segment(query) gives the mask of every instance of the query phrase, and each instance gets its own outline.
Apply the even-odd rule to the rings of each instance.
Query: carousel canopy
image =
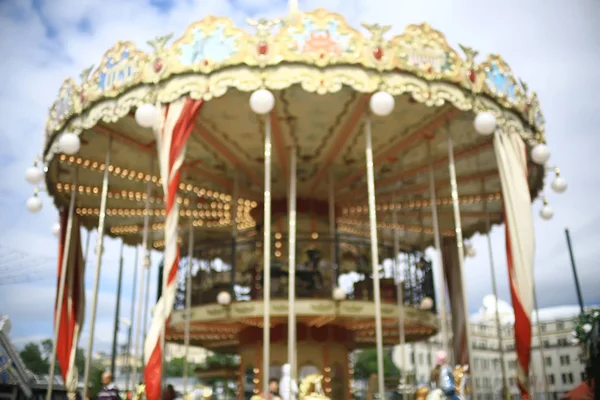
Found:
[[[502,194],[492,137],[478,134],[473,123],[476,113],[486,110],[494,114],[500,130],[520,135],[529,146],[544,142],[544,121],[536,95],[517,79],[501,56],[490,55],[481,63],[474,61],[477,51],[461,45],[462,54],[450,47],[442,34],[426,24],[408,26],[401,35],[386,39],[387,26],[363,24],[365,34],[349,26],[340,15],[321,9],[286,19],[249,21],[250,31],[234,26],[229,19],[210,16],[189,26],[182,37],[170,42],[171,35],[150,41],[151,51],[140,50],[132,42],[119,42],[103,56],[96,69],[86,69],[78,80],[66,79],[47,120],[45,154],[47,188],[59,208],[67,205],[71,190],[77,189],[77,212],[89,229],[97,224],[103,171],[109,169],[107,232],[129,244],[140,243],[146,198],[150,197],[151,243],[161,249],[165,212],[153,131],[136,123],[135,113],[143,104],[168,103],[182,96],[206,100],[188,143],[180,187],[181,223],[187,227],[191,219],[197,242],[230,238],[233,222],[241,232],[254,230],[261,217],[264,165],[264,121],[249,108],[250,93],[262,87],[275,93],[275,107],[270,117],[273,142],[273,167],[272,189],[274,225],[278,215],[285,218],[290,171],[290,148],[297,149],[299,229],[309,232],[326,226],[329,192],[333,190],[338,231],[360,235],[368,233],[368,215],[364,139],[364,125],[372,94],[382,90],[394,96],[395,108],[387,118],[372,117],[372,124],[378,223],[383,240],[389,239],[393,229],[401,230],[405,247],[424,248],[433,242],[428,169],[432,160],[442,236],[454,236],[448,161],[447,136],[453,138],[463,230],[466,236],[486,229],[486,212],[494,223],[502,222]],[[74,155],[63,154],[59,141],[64,133],[75,133],[81,140],[81,149]],[[544,170],[530,161],[528,180],[533,199],[541,189]],[[233,203],[236,184],[240,191],[236,208]],[[392,211],[398,212],[398,223],[393,224]],[[77,170],[77,186],[72,184]]]

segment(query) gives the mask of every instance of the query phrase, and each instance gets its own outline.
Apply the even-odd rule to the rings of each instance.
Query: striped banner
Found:
[[[145,366],[144,374],[146,389],[146,396],[148,400],[161,400],[162,357],[161,338],[162,329],[167,323],[173,307],[176,293],[176,278],[179,261],[178,231],[179,213],[179,206],[177,202],[177,192],[180,182],[181,169],[185,156],[186,143],[191,133],[198,114],[203,104],[203,100],[193,100],[186,98],[180,98],[172,103],[164,105],[159,109],[159,117],[154,127],[161,175],[166,201],[165,243],[163,279],[166,279],[166,288],[155,306],[152,323],[148,332],[144,348]]]
[[[500,174],[504,203],[507,262],[511,296],[513,305],[515,320],[514,330],[517,359],[517,379],[522,398],[529,399],[529,369],[531,348],[532,324],[531,316],[533,305],[533,268],[535,244],[530,192],[527,178],[527,159],[525,145],[518,134],[505,134],[500,132],[495,135],[494,142],[495,152]]]
[[[84,276],[85,269],[83,257],[80,230],[80,226],[77,215],[73,215],[73,222],[69,250],[69,254],[64,254],[68,215],[68,210],[61,211],[60,220],[61,228],[59,246],[58,269],[57,275],[58,277],[57,288],[60,282],[61,271],[64,257],[68,257],[66,267],[65,286],[62,304],[58,305],[58,297],[55,302],[55,318],[60,305],[62,309],[60,321],[58,321],[58,340],[56,344],[56,358],[68,392],[74,393],[77,389],[78,373],[75,361],[78,342],[85,315],[85,299]]]

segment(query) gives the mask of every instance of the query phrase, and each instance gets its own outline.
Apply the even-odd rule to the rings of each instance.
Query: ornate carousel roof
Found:
[[[395,110],[390,116],[372,121],[378,220],[384,240],[394,227],[404,232],[405,246],[422,248],[432,242],[428,168],[429,156],[433,161],[442,235],[454,236],[448,169],[447,132],[453,136],[464,234],[485,230],[485,212],[489,212],[493,224],[502,222],[501,188],[491,137],[479,136],[472,127],[475,113],[486,109],[495,114],[501,130],[519,134],[529,146],[544,142],[544,121],[536,95],[514,76],[507,63],[499,55],[490,55],[481,64],[474,61],[477,51],[462,45],[462,55],[450,46],[442,34],[426,24],[408,26],[402,34],[387,40],[384,36],[389,26],[363,24],[366,35],[349,26],[340,15],[320,9],[287,19],[250,21],[252,33],[234,26],[229,19],[209,16],[189,26],[183,36],[169,44],[170,36],[150,40],[151,52],[142,51],[131,42],[119,42],[104,55],[97,68],[86,68],[78,81],[66,79],[47,120],[44,160],[47,165],[47,188],[59,207],[67,204],[76,165],[78,172],[77,212],[89,228],[97,224],[103,169],[110,169],[107,231],[131,244],[140,242],[145,199],[150,195],[153,247],[161,248],[164,206],[152,130],[140,127],[133,117],[135,109],[144,103],[169,102],[185,95],[206,100],[188,143],[180,190],[181,216],[192,219],[198,241],[230,236],[232,220],[241,231],[254,227],[262,198],[264,162],[264,119],[254,114],[247,103],[251,92],[264,86],[274,92],[277,104],[270,116],[273,140],[273,211],[284,216],[289,176],[289,148],[298,149],[298,208],[304,210],[306,232],[316,228],[307,221],[317,219],[325,227],[328,192],[333,185],[338,230],[359,235],[368,231],[367,194],[365,179],[364,126],[370,94],[382,89],[395,96]],[[83,147],[75,157],[59,153],[57,137],[63,132],[79,133]],[[543,186],[543,169],[530,162],[529,179],[533,198]],[[238,215],[232,216],[232,196],[236,180],[239,186]],[[110,137],[111,156],[107,166],[105,159]],[[391,218],[393,209],[399,210],[397,225]],[[147,193],[146,182],[153,183]]]

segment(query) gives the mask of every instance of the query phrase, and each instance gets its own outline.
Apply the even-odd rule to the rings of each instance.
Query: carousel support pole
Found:
[[[134,266],[134,272],[131,299],[130,317],[129,318],[130,324],[128,330],[128,335],[126,349],[126,356],[125,354],[126,363],[125,364],[127,369],[125,390],[129,392],[129,387],[131,376],[131,345],[133,330],[133,322],[135,314],[135,300],[137,284],[138,264],[139,260],[138,256],[139,256],[138,246],[135,247]],[[135,388],[135,380],[133,385]]]
[[[123,255],[124,245],[123,240],[120,247],[119,267],[117,287],[116,304],[114,321],[113,336],[112,348],[111,355],[111,362],[110,371],[113,377],[116,378],[115,369],[116,371],[116,358],[118,350],[117,347],[119,326],[120,310],[120,301],[121,297],[122,281],[124,261]]]
[[[491,276],[493,293],[495,300],[495,318],[497,338],[499,346],[501,370],[502,386],[502,393],[501,398],[507,400],[510,396],[508,389],[505,361],[505,357],[502,339],[502,332],[501,321],[498,306],[499,308],[499,302],[497,290],[497,285],[495,271],[495,266],[493,257],[492,244],[490,234],[491,225],[490,223],[487,199],[484,202],[484,209],[486,221],[486,237],[487,241]],[[485,193],[485,181],[482,181],[482,193]]]
[[[263,364],[262,368],[263,378],[262,377],[263,393],[266,397],[269,392],[270,348],[270,309],[271,287],[271,186],[271,155],[272,151],[271,134],[271,120],[268,115],[265,120],[264,165],[265,165],[264,178],[264,214],[263,231],[264,235],[263,242],[263,269],[264,275],[263,300],[264,304],[263,321]]]
[[[381,316],[381,301],[379,275],[379,261],[377,231],[376,209],[374,177],[374,170],[373,155],[371,135],[371,122],[368,115],[365,124],[366,150],[366,161],[368,194],[369,214],[370,228],[371,256],[373,280],[373,291],[375,310],[375,327],[377,358],[378,382],[380,399],[385,399],[383,359],[382,317]]]
[[[59,336],[59,330],[62,313],[66,276],[66,271],[69,257],[73,226],[73,219],[75,210],[77,179],[77,170],[74,170],[74,175],[69,207],[68,211],[66,231],[65,232],[65,241],[63,251],[63,255],[59,280],[59,284],[57,298],[57,307],[58,307],[54,321],[54,338],[50,362],[48,385],[46,397],[46,400],[51,400],[54,380],[57,348],[57,344]]]
[[[143,227],[142,238],[142,260],[141,271],[139,281],[139,294],[136,327],[133,361],[133,387],[135,388],[138,381],[137,375],[138,363],[143,357],[143,353],[140,348],[142,343],[141,339],[142,325],[145,338],[147,308],[143,313],[144,281],[144,276],[147,272],[148,277],[148,281],[146,289],[146,304],[148,303],[149,283],[150,274],[148,270],[150,265],[148,247],[148,236],[150,212],[149,213],[152,182],[148,180],[146,191],[145,207]]]
[[[192,276],[192,268],[194,249],[194,235],[193,218],[190,218],[189,225],[189,233],[188,254],[189,258],[188,267],[186,273],[185,309],[184,346],[185,350],[184,360],[183,383],[183,396],[187,395],[188,379],[188,362],[190,339],[191,306]]]
[[[406,378],[406,351],[404,315],[404,275],[399,262],[399,255],[400,251],[399,246],[400,237],[399,235],[397,215],[396,198],[395,200],[396,191],[394,191],[394,195],[393,202],[394,206],[392,216],[394,229],[393,233],[394,261],[395,272],[397,281],[397,301],[399,325],[399,341],[401,357],[400,367],[401,373],[402,394],[407,383]]]
[[[549,389],[546,370],[545,361],[545,353],[544,346],[542,338],[541,323],[539,319],[539,311],[537,297],[537,293],[535,283],[535,279],[533,282],[533,298],[536,315],[536,327],[540,352],[542,377],[544,385],[544,399],[548,399]],[[536,385],[537,378],[533,384],[534,388]]]
[[[296,369],[296,361],[297,357],[296,350],[296,327],[295,294],[296,254],[296,200],[297,193],[296,189],[297,179],[296,172],[297,164],[296,160],[297,154],[296,148],[292,147],[290,157],[290,176],[289,199],[289,213],[288,220],[289,224],[288,241],[288,268],[289,272],[288,285],[288,306],[289,310],[288,315],[288,362],[291,368],[291,381],[289,387],[289,400],[294,398],[292,382],[296,381],[297,372]]]
[[[336,243],[335,238],[336,237],[335,206],[334,174],[332,169],[329,170],[328,193],[328,201],[329,225],[331,245],[330,249],[331,253],[331,273],[332,289],[338,286],[337,278],[339,265],[337,265]]]
[[[465,328],[465,336],[468,355],[468,361],[470,373],[472,378],[472,382],[476,382],[475,375],[475,370],[472,366],[473,348],[471,340],[471,330],[468,318],[468,305],[466,292],[465,263],[464,249],[460,209],[458,194],[457,182],[453,148],[453,142],[450,130],[448,128],[447,136],[448,152],[449,170],[451,186],[451,195],[454,215],[456,244],[457,248],[461,281],[462,283],[462,300],[464,308]],[[476,384],[471,384],[472,398],[476,399]],[[455,355],[457,363],[461,363],[461,354]]]
[[[234,180],[232,202],[231,212],[232,228],[232,237],[231,252],[232,256],[231,261],[231,286],[230,290],[232,299],[235,299],[235,279],[237,263],[237,239],[238,235],[237,216],[238,207],[239,189],[239,177],[238,170],[239,169],[235,168],[234,173]]]
[[[85,362],[84,385],[82,398],[86,399],[88,395],[88,386],[92,355],[93,348],[98,297],[99,284],[103,251],[103,243],[105,224],[109,177],[109,168],[111,156],[111,152],[112,138],[109,137],[108,148],[106,155],[101,197],[101,203],[99,216],[98,233],[96,253],[96,263],[93,294],[89,330],[89,337],[86,355],[87,355]]]
[[[437,201],[432,150],[432,139],[428,141],[429,174],[429,186],[433,228],[434,232],[434,242],[437,268],[438,282],[438,310],[440,317],[442,327],[441,329],[443,346],[442,349],[448,354],[450,354],[449,347],[448,324],[446,311],[446,289],[442,256],[439,223],[437,205]]]

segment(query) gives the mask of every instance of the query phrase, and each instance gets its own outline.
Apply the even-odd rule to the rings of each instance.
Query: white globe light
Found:
[[[60,235],[61,230],[61,226],[59,222],[57,222],[53,224],[52,229],[52,233],[55,237],[59,237]]]
[[[420,305],[421,309],[426,310],[431,310],[433,307],[433,302],[432,298],[428,297],[424,297],[422,300]]]
[[[25,178],[27,182],[33,185],[39,185],[42,181],[44,176],[43,171],[35,166],[32,166],[27,169],[25,174]]]
[[[60,151],[68,155],[73,155],[77,153],[80,149],[81,143],[79,138],[77,134],[71,133],[65,133],[61,135],[59,141],[59,145]]]
[[[42,202],[40,198],[38,196],[34,195],[27,200],[26,206],[29,211],[33,213],[38,213],[42,208]]]
[[[550,156],[550,151],[547,145],[543,144],[537,144],[531,151],[531,157],[534,162],[539,165],[545,165],[548,160],[549,160]]]
[[[547,204],[545,205],[544,205],[540,211],[540,217],[545,220],[549,220],[553,218],[554,212],[551,206]]]
[[[495,117],[492,113],[488,112],[481,112],[477,114],[477,115],[474,121],[474,126],[477,132],[482,135],[491,135],[496,129],[497,122]]]
[[[592,329],[592,328],[591,324],[587,323],[585,324],[584,324],[582,328],[585,333],[589,333]]]
[[[226,291],[221,291],[217,296],[217,302],[221,305],[225,306],[230,304],[232,299],[231,300],[231,295],[230,293]]]
[[[135,119],[138,124],[139,125],[144,128],[149,128],[153,127],[157,117],[157,111],[155,106],[151,104],[144,104],[136,109],[135,115]]]
[[[571,334],[575,339],[578,335],[576,331],[572,331]]]
[[[572,338],[571,341],[571,343],[575,345],[579,344],[579,340],[576,338]]]
[[[346,295],[345,291],[341,288],[339,287],[337,287],[333,289],[332,296],[335,301],[342,301],[346,299]]]
[[[393,96],[387,92],[379,91],[372,95],[370,99],[370,106],[371,110],[375,115],[380,116],[386,116],[390,114],[394,109],[395,105],[395,101]]]
[[[561,193],[565,192],[568,186],[566,180],[559,175],[554,178],[551,184],[552,189],[557,193]]]
[[[251,94],[249,103],[251,108],[253,112],[263,115],[269,113],[274,107],[275,103],[275,99],[273,94],[268,90],[264,89],[260,89],[255,91]]]

